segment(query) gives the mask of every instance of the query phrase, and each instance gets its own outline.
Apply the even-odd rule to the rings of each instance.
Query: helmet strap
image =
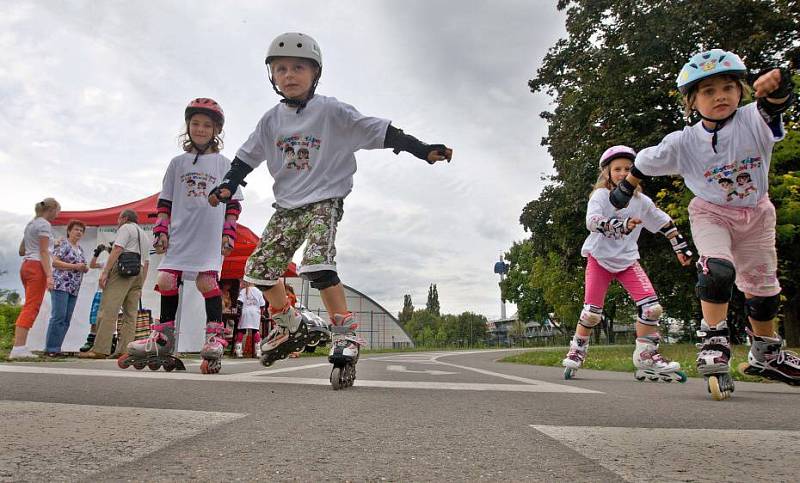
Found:
[[[731,119],[735,116],[739,109],[733,111],[730,115],[722,119],[715,119],[704,116],[700,111],[697,111],[698,115],[704,120],[715,123],[715,127],[712,131],[712,150],[717,153],[716,147],[718,139],[718,131],[722,129],[727,123]]]

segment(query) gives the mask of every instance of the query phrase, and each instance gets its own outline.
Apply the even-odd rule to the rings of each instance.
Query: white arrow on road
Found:
[[[457,372],[450,372],[435,370],[419,370],[421,371],[407,369],[406,366],[400,365],[388,365],[387,370],[395,372],[400,372],[421,374],[438,375],[450,375],[457,374]]]

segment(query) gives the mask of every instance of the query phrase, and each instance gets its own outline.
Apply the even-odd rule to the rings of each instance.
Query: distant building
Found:
[[[512,317],[491,320],[487,322],[487,330],[488,342],[491,344],[509,344],[513,342],[515,331],[519,322],[519,317],[517,312]],[[531,340],[549,338],[564,333],[557,319],[551,313],[550,316],[542,321],[530,321],[522,322],[523,327],[522,336],[524,339]]]

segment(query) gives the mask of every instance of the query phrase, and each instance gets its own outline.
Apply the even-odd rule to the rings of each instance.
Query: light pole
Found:
[[[509,268],[509,264],[505,263],[502,254],[501,254],[498,262],[495,263],[494,268],[494,273],[499,274],[500,278],[500,282],[501,284],[504,280]],[[502,298],[502,290],[501,293],[501,320],[506,320],[506,310],[504,301]]]

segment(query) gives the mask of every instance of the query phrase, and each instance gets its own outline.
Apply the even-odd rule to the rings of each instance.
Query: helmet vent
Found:
[[[721,55],[718,60],[719,62],[723,62],[721,61],[726,57],[725,55]]]
[[[280,42],[278,45],[280,46],[278,47],[284,47],[285,43],[284,45],[284,42]]]
[[[302,48],[303,44],[301,43],[297,43],[297,48]]]
[[[699,68],[698,67],[695,63],[692,63],[689,65],[695,69]]]

